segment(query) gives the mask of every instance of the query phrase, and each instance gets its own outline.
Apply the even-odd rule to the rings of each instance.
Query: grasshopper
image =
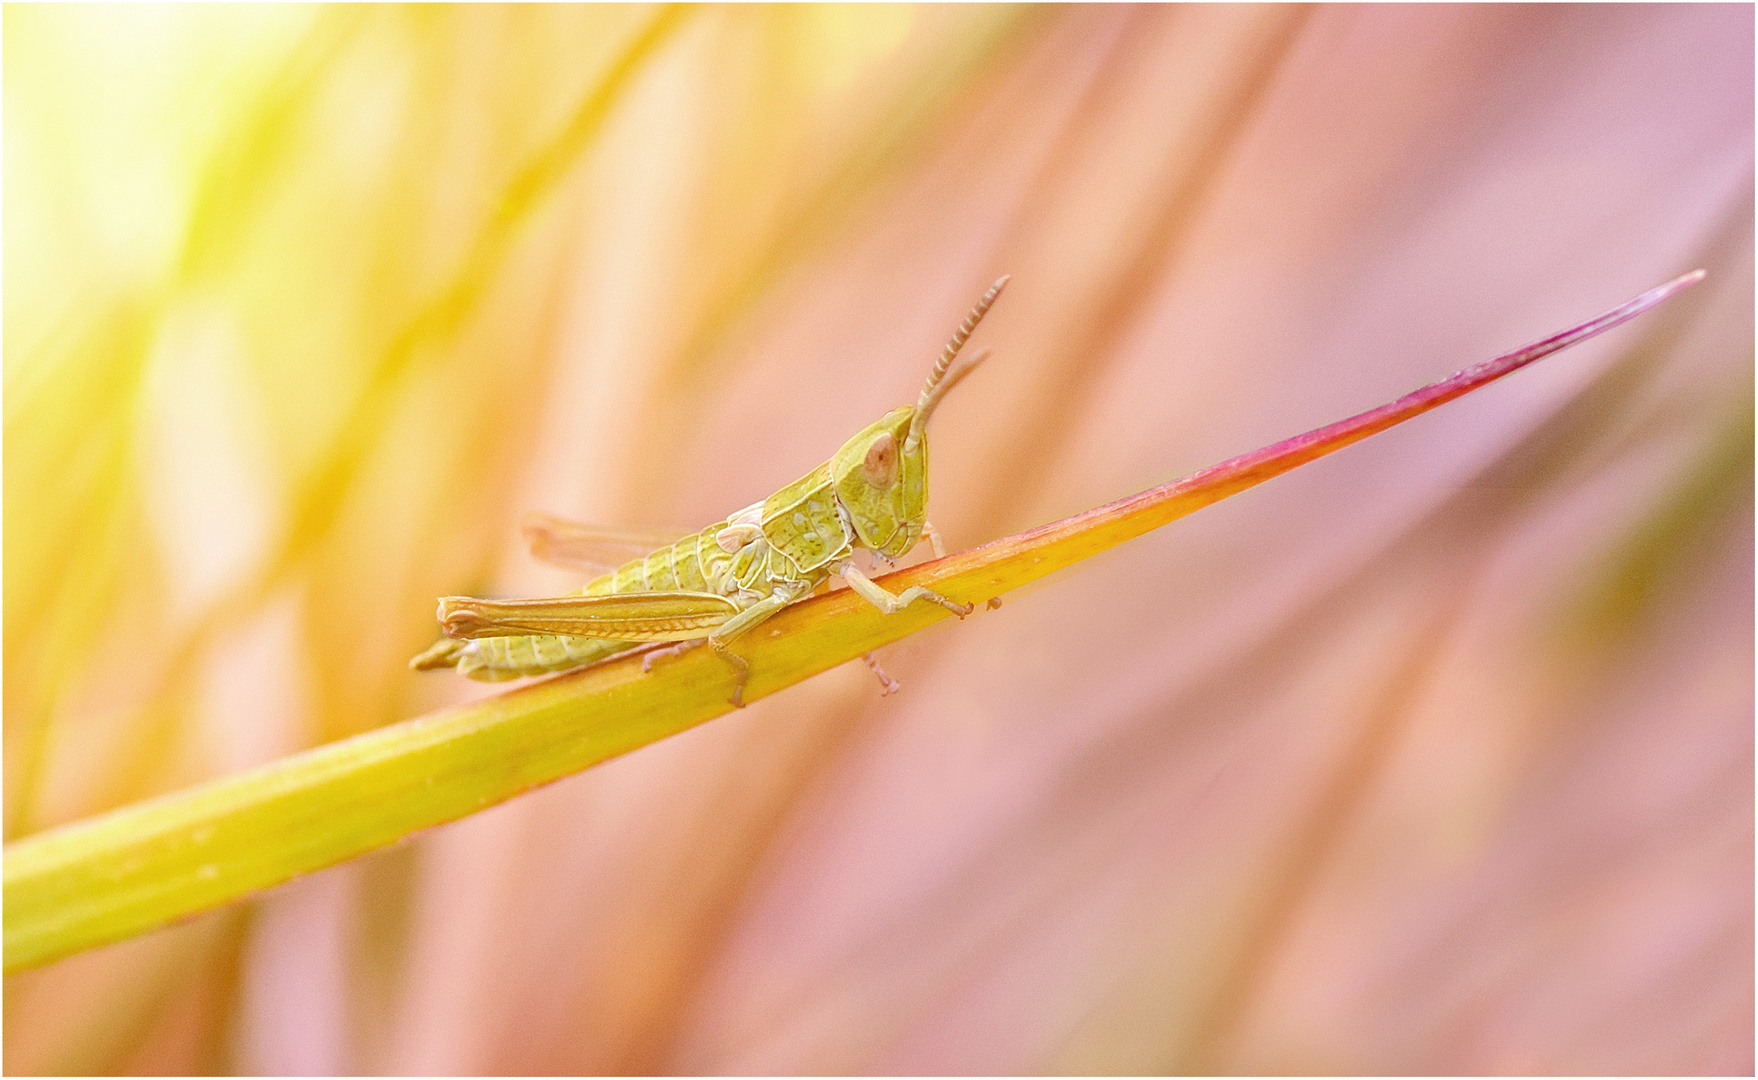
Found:
[[[592,580],[577,595],[495,601],[463,597],[440,597],[437,616],[446,636],[410,661],[415,670],[451,668],[475,680],[499,681],[572,669],[652,643],[677,643],[643,657],[647,669],[656,657],[705,640],[737,673],[731,704],[741,706],[750,666],[728,644],[787,606],[810,595],[834,575],[887,615],[920,601],[938,603],[963,618],[972,608],[918,585],[894,595],[870,579],[852,561],[857,548],[889,561],[901,557],[926,538],[938,558],[946,551],[927,517],[927,421],[943,397],[989,355],[983,349],[954,369],[955,358],[1009,280],[1003,275],[979,300],[938,357],[916,404],[893,410],[849,439],[829,460],[767,498],[681,539],[651,538],[638,533],[582,525],[540,514],[528,517],[523,528],[534,557],[569,569],[605,570],[605,552],[653,549]],[[889,692],[898,688],[870,656],[866,659]]]

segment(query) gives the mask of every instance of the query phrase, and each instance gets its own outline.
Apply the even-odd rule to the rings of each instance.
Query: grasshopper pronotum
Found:
[[[707,642],[738,673],[732,703],[740,706],[749,666],[727,643],[836,576],[888,615],[920,600],[938,603],[963,618],[972,608],[917,585],[896,596],[868,578],[852,561],[856,549],[864,548],[888,560],[903,556],[925,537],[938,557],[945,554],[940,538],[927,519],[927,422],[939,400],[988,356],[984,349],[953,369],[955,357],[1009,280],[1003,276],[990,287],[943,349],[916,404],[893,410],[849,439],[829,460],[767,498],[676,541],[531,515],[523,529],[535,557],[566,568],[604,570],[604,552],[654,549],[591,581],[577,595],[497,601],[452,596],[439,599],[438,618],[447,636],[410,661],[415,670],[453,668],[472,679],[498,681],[571,669],[653,642]],[[868,658],[888,692],[897,686]]]

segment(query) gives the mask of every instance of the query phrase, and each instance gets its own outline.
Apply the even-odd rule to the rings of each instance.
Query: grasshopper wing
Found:
[[[552,566],[595,574],[607,573],[630,561],[667,546],[695,530],[627,529],[582,524],[541,512],[531,512],[522,520],[521,531],[534,558]]]
[[[447,636],[465,639],[543,634],[576,636],[629,641],[678,641],[702,638],[740,611],[729,599],[710,593],[677,591],[573,596],[495,601],[463,597],[444,597],[439,600],[438,618]]]

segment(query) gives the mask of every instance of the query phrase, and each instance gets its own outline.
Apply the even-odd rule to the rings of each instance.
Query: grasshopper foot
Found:
[[[962,620],[973,612],[974,606],[970,604],[961,604],[951,600],[937,593],[927,592],[925,598],[930,599],[946,608]]]
[[[744,708],[743,692],[749,678],[749,664],[745,659],[732,652],[723,644],[710,637],[708,641],[715,649],[718,656],[735,668],[736,678],[735,690],[728,702],[737,708]]]
[[[939,593],[921,586],[912,586],[897,597],[896,601],[890,610],[895,611],[901,610],[917,600],[925,600],[933,602],[945,608],[961,619],[965,618],[974,610],[973,605],[959,603]]]
[[[889,676],[879,664],[874,654],[870,652],[863,655],[863,661],[882,683],[881,698],[897,692],[902,689],[901,684]]]

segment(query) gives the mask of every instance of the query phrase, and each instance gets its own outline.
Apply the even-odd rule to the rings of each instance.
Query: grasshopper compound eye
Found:
[[[898,461],[895,442],[889,431],[881,434],[869,445],[862,468],[863,476],[869,484],[877,488],[888,488],[896,481]]]

